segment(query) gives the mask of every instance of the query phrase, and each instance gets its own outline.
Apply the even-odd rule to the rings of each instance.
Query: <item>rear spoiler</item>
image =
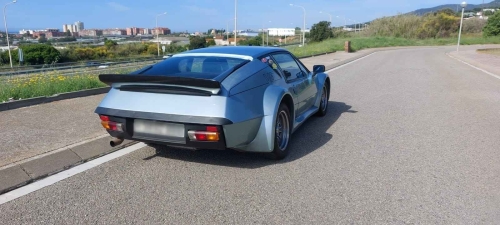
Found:
[[[122,74],[99,74],[99,80],[104,83],[110,86],[114,83],[145,83],[166,84],[173,85],[190,86],[204,88],[218,89],[222,87],[219,81],[198,78],[178,77],[171,77],[159,75],[144,75]]]

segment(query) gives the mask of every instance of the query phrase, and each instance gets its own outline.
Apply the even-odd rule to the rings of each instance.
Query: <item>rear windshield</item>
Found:
[[[185,56],[181,57],[172,57],[164,60],[156,64],[150,69],[146,70],[139,74],[150,75],[161,75],[165,76],[188,77],[212,79],[219,75],[225,71],[231,69],[247,60],[244,59],[215,56]]]

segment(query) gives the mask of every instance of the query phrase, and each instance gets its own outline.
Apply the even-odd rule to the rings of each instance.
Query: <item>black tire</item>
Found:
[[[281,103],[276,116],[276,122],[274,126],[275,137],[274,138],[274,148],[272,152],[266,155],[269,159],[280,160],[286,158],[289,152],[288,147],[290,141],[292,130],[292,125],[289,108],[283,103]],[[282,128],[281,135],[278,135],[280,128],[277,127],[279,126]]]
[[[324,85],[322,89],[322,91],[320,103],[319,109],[316,114],[316,116],[322,117],[326,115],[328,110],[328,106],[329,94],[328,89],[326,85]]]

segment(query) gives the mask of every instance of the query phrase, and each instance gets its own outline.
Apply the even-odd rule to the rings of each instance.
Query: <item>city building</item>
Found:
[[[44,32],[44,36],[47,38],[62,37],[63,37],[67,34],[64,32],[59,32],[58,28],[57,31],[50,31]]]
[[[155,28],[152,30],[152,34],[155,35],[157,34],[162,35],[170,34],[171,32],[172,31],[168,28],[158,27],[160,28]]]
[[[23,29],[19,31],[19,34],[23,35],[27,33],[32,34],[36,32],[46,32],[46,30],[27,30]]]
[[[141,29],[136,27],[132,27],[130,28],[126,28],[126,35],[130,36],[134,36],[138,34],[139,34],[140,30]]]
[[[157,40],[156,38],[149,41],[155,43],[160,42],[160,44],[168,45],[173,44],[177,44],[175,43],[182,44],[189,44],[189,38],[183,37],[159,37]]]
[[[239,32],[238,36],[253,37],[255,37],[259,35],[259,32],[251,31],[244,31],[240,33]]]
[[[103,35],[103,31],[98,29],[85,29],[79,32],[80,37],[81,36],[90,36],[94,37],[97,36],[101,36]]]
[[[75,25],[76,32],[81,32],[79,31],[84,30],[84,23],[80,21],[76,21],[74,25]]]
[[[147,28],[144,28],[142,34],[147,35],[151,34],[152,33],[151,29]]]
[[[106,29],[102,30],[102,35],[105,36],[116,36],[127,35],[127,31],[124,29],[120,29],[117,28],[113,29]]]
[[[63,24],[63,32],[65,32],[70,31],[71,33],[78,32],[82,30],[84,30],[84,26],[83,22],[78,21],[73,24]]]
[[[293,28],[268,28],[269,36],[294,36],[295,34],[295,29]]]

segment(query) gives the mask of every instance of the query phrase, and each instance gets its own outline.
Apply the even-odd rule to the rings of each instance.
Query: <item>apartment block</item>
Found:
[[[125,35],[127,34],[127,31],[124,29],[120,29],[116,28],[117,29],[106,29],[102,30],[102,35],[107,36]]]
[[[103,34],[103,30],[95,29],[86,29],[79,32],[80,37],[81,36],[102,36]]]
[[[171,32],[172,31],[168,28],[158,27],[160,28],[157,28],[153,29],[153,30],[152,34],[155,35],[157,34],[162,35],[170,34]]]

